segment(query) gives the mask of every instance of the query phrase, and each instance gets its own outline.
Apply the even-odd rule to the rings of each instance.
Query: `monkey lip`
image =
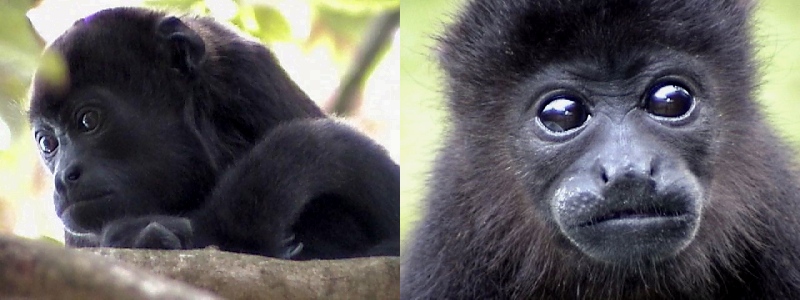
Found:
[[[114,216],[114,211],[109,210],[109,194],[87,199],[82,199],[78,202],[69,202],[62,207],[57,208],[57,214],[67,230],[74,233],[89,232],[99,230],[106,219]]]
[[[688,217],[686,212],[651,208],[639,210],[633,209],[628,209],[613,211],[590,218],[589,220],[578,224],[578,228],[600,225],[633,225],[637,224],[644,225],[655,223],[659,223],[660,221],[679,220],[684,219]]]
[[[697,225],[697,215],[690,212],[681,213],[677,212],[664,212],[633,210],[620,210],[600,215],[575,227],[567,228],[565,232],[568,238],[586,254],[599,260],[616,264],[627,264],[637,261],[658,261],[673,256],[687,246],[693,238]]]
[[[106,199],[113,194],[110,192],[102,192],[96,193],[82,195],[78,197],[69,197],[69,199],[79,199],[75,201],[66,200],[62,201],[56,201],[56,212],[59,217],[63,219],[64,214],[68,212],[68,210],[72,211],[81,209],[95,204],[100,201],[106,200]]]

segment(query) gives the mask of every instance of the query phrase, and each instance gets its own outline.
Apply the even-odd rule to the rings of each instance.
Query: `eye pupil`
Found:
[[[588,120],[589,115],[585,107],[582,102],[563,96],[559,96],[549,101],[539,112],[538,117],[542,124],[549,130],[555,132],[564,132],[581,126]]]
[[[41,136],[38,141],[40,150],[45,154],[49,154],[55,151],[55,150],[58,146],[58,141],[54,138],[50,136]]]
[[[81,116],[81,124],[84,128],[84,129],[88,131],[92,130],[96,128],[98,124],[98,119],[99,117],[97,112],[95,111],[88,111]]]
[[[655,88],[650,94],[645,104],[645,109],[651,114],[657,116],[673,118],[683,116],[689,112],[694,102],[694,97],[689,91],[680,85],[672,84],[667,84]]]

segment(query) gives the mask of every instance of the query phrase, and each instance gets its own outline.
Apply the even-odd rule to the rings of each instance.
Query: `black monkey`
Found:
[[[47,49],[63,55],[67,68],[67,82],[63,84],[35,76],[30,115],[41,154],[55,178],[55,202],[58,215],[64,221],[67,245],[183,249],[215,245],[225,250],[296,259],[333,258],[399,254],[399,166],[390,159],[383,148],[351,128],[330,119],[292,82],[266,47],[241,36],[209,18],[173,16],[141,8],[107,9],[78,21]]]
[[[767,124],[753,97],[756,67],[749,22],[753,4],[750,0],[542,0],[536,1],[470,0],[440,40],[440,62],[445,72],[452,124],[445,145],[436,162],[427,202],[427,212],[404,253],[401,286],[402,299],[800,299],[800,190],[790,151]]]

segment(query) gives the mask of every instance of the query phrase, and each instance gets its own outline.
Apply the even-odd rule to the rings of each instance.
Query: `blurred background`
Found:
[[[400,95],[401,141],[400,153],[401,161],[401,206],[402,212],[401,227],[403,241],[407,238],[409,231],[422,214],[420,200],[426,193],[425,183],[443,132],[446,116],[443,105],[441,75],[433,60],[435,45],[433,37],[442,30],[444,25],[452,19],[453,13],[463,1],[457,0],[402,0],[401,27],[400,76],[401,84]],[[762,63],[762,86],[756,97],[764,105],[772,123],[796,148],[800,148],[800,0],[761,0],[756,18],[756,37],[760,46],[758,56]]]
[[[0,233],[9,233],[35,238],[48,238],[63,242],[61,222],[55,215],[52,200],[53,179],[43,167],[27,122],[28,88],[33,72],[42,61],[40,54],[44,46],[62,33],[76,20],[105,8],[120,6],[143,6],[163,9],[179,15],[185,14],[208,15],[237,27],[243,32],[262,41],[271,48],[289,74],[307,94],[328,112],[344,118],[386,147],[393,159],[399,161],[400,134],[399,105],[399,0],[103,0],[99,1],[47,0],[0,0]]]

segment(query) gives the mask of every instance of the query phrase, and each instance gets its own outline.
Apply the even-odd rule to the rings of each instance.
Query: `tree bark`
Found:
[[[37,241],[6,235],[0,235],[0,299],[56,299],[71,300],[96,299],[100,300],[111,299],[130,300],[137,299],[221,299],[209,293],[180,282],[162,276],[154,275],[96,255],[63,248],[55,244],[42,241]]]
[[[210,249],[177,251],[96,248],[84,250],[121,260],[157,274],[165,275],[214,292],[229,299],[399,299],[399,257],[386,257],[334,260],[290,261],[251,255],[233,253]]]
[[[252,299],[399,299],[399,257],[384,257],[338,260],[292,261],[226,252],[213,249],[171,251],[159,250],[94,248],[70,249],[51,243],[0,234],[0,298],[7,299]]]

